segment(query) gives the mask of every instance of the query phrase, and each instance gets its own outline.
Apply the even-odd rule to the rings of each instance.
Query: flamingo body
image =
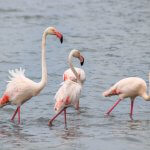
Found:
[[[115,95],[119,95],[119,98],[128,98],[126,97],[135,98],[137,96],[143,96],[141,95],[145,94],[146,90],[147,90],[147,86],[144,80],[140,78],[136,77],[128,77],[130,78],[126,78],[121,80],[114,85],[109,89],[104,92],[103,94],[105,97]]]
[[[63,79],[64,81],[69,79],[75,82],[77,82],[77,78],[76,77],[70,68],[66,70],[63,75]],[[75,67],[75,71],[76,70],[79,77],[82,83],[84,83],[86,79],[85,73],[83,69]]]
[[[17,69],[14,71],[9,71],[10,75],[11,75],[10,79],[11,79],[8,84],[5,93],[4,91],[4,95],[6,95],[10,98],[9,99],[8,103],[11,104],[19,106],[26,102],[28,100],[32,97],[37,95],[40,91],[38,88],[38,84],[28,78],[26,78],[24,74],[24,69],[23,71],[20,67],[20,70],[17,70]],[[0,105],[2,108],[5,104],[5,103]]]
[[[55,104],[54,108],[56,112],[57,112],[61,111],[64,107],[73,106],[77,109],[78,105],[81,92],[82,86],[80,83],[75,82],[71,80],[68,80],[64,81],[62,85],[57,92],[55,96],[56,103]]]

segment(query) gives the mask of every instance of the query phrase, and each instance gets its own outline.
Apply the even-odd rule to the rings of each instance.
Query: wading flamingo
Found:
[[[103,96],[107,97],[109,96],[118,95],[119,97],[119,98],[115,104],[108,110],[106,114],[109,115],[111,112],[117,105],[120,101],[126,98],[130,98],[131,102],[130,113],[130,118],[132,119],[133,110],[133,106],[135,98],[138,96],[140,96],[144,98],[144,100],[149,101],[150,101],[150,95],[147,94],[147,87],[146,83],[143,79],[136,77],[128,77],[130,78],[125,78],[121,80],[115,84],[103,93]]]
[[[63,75],[63,79],[64,81],[68,80],[68,79],[73,81],[76,82],[77,82],[77,78],[76,77],[72,71],[70,67],[69,69],[66,70]],[[85,80],[86,80],[86,76],[84,70],[80,68],[76,67],[75,68],[75,69],[82,84],[84,84]],[[79,102],[78,104],[78,109],[79,107]]]
[[[55,96],[56,102],[54,108],[54,110],[58,113],[50,120],[49,121],[48,125],[52,125],[52,123],[58,115],[62,113],[64,110],[64,115],[65,127],[66,125],[66,108],[70,106],[74,106],[77,110],[79,106],[79,100],[82,87],[83,84],[82,83],[77,72],[76,71],[72,63],[72,58],[74,57],[79,59],[82,66],[84,62],[84,58],[79,51],[80,50],[73,50],[71,51],[68,58],[69,65],[77,80],[76,82],[72,81],[73,80],[68,79],[63,82],[61,87],[59,89]]]
[[[62,44],[63,40],[63,37],[61,33],[57,31],[54,27],[48,27],[44,32],[42,38],[42,77],[40,82],[38,83],[37,83],[33,81],[28,78],[26,78],[24,74],[25,70],[22,70],[20,67],[20,70],[17,69],[9,71],[11,78],[10,76],[10,81],[8,81],[7,87],[1,99],[0,100],[0,107],[2,107],[8,104],[18,105],[17,106],[17,108],[13,115],[11,119],[13,121],[17,113],[18,113],[18,124],[20,124],[20,109],[21,105],[25,103],[27,101],[34,96],[38,95],[40,92],[45,86],[47,82],[47,70],[45,56],[46,39],[47,35],[56,35],[60,40]]]

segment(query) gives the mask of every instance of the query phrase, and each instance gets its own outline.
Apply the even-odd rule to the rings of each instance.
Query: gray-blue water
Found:
[[[62,44],[53,36],[47,38],[47,51],[48,83],[40,95],[31,99],[21,107],[21,125],[9,121],[16,107],[14,106],[6,106],[0,110],[0,150],[39,150],[43,149],[66,150],[78,150],[82,149],[91,150],[125,150],[129,149],[140,150],[150,150],[150,103],[145,101],[139,97],[135,101],[133,121],[131,121],[129,117],[130,101],[127,99],[120,103],[113,112],[111,116],[107,117],[104,115],[107,110],[117,99],[117,97],[106,98],[102,97],[102,92],[120,79],[130,76],[138,76],[144,79],[148,83],[148,74],[150,70],[150,0],[78,0],[74,1],[68,0],[12,0],[1,0],[0,3],[0,92],[1,96],[6,87],[6,83],[9,69],[13,69],[21,67],[26,69],[26,76],[37,82],[41,79],[41,37],[44,29],[49,26],[54,26],[64,34],[64,43]],[[53,106],[55,102],[53,98],[62,80],[62,73],[68,68],[67,59],[70,50],[75,48],[79,49],[85,57],[85,64],[82,68],[85,70],[87,79],[84,85],[80,102],[80,111],[79,115],[73,108],[68,108],[68,129],[64,129],[64,122],[62,115],[54,122],[54,126],[48,127],[48,121],[54,114]],[[78,61],[74,61],[75,65],[79,66]]]

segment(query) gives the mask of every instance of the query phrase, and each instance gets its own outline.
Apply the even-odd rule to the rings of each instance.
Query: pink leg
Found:
[[[133,111],[134,100],[131,100],[131,104],[130,111],[130,117],[132,121],[133,119],[132,117]]]
[[[11,119],[11,121],[13,121],[17,113],[20,106],[18,106]]]
[[[76,106],[76,110],[79,110],[79,99]]]
[[[65,127],[67,127],[67,123],[66,116],[66,107],[64,110],[64,119]]]
[[[20,105],[18,108],[18,124],[20,124]]]
[[[48,125],[51,126],[53,121],[57,118],[56,117],[60,115],[64,110],[65,109],[67,108],[64,108],[59,112],[50,120],[49,119]]]
[[[118,101],[108,110],[106,114],[109,115],[110,113],[117,105],[122,99],[118,99],[120,100],[116,100]]]

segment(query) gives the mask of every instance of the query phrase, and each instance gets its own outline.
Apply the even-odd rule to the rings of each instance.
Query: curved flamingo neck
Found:
[[[42,37],[42,60],[41,58],[42,62],[42,77],[40,82],[39,83],[39,90],[42,90],[45,86],[47,82],[47,73],[46,58],[46,53],[45,49],[46,47],[46,39],[47,33],[45,30]]]
[[[69,55],[68,62],[69,60],[69,65],[72,71],[76,77],[77,79],[77,81],[81,82],[77,72],[74,67],[72,63],[73,56],[73,52],[72,51]]]
[[[149,77],[148,75],[149,83],[149,96],[150,94],[150,71],[149,73]]]
[[[142,96],[146,101],[150,101],[150,72],[149,75],[149,88],[148,86],[149,90],[148,92],[149,92],[147,95],[146,91]]]
[[[150,95],[149,95],[145,92],[142,96],[146,101],[150,101]]]

